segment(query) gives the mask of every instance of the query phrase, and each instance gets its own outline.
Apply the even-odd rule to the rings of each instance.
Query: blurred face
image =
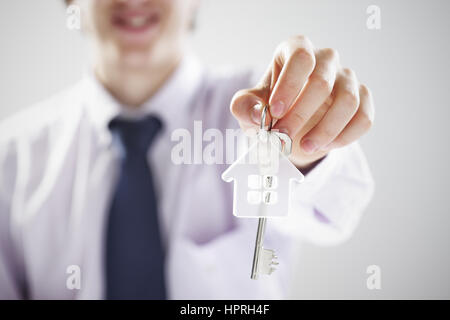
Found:
[[[191,24],[197,1],[193,0],[79,0],[75,2],[81,6],[81,16],[84,29],[93,40],[98,58],[137,67],[142,67],[151,62],[163,62],[168,59],[181,55],[184,42]]]

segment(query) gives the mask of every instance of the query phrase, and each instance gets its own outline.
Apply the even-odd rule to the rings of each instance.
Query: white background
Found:
[[[366,1],[222,0],[203,0],[193,36],[193,48],[208,65],[228,65],[263,68],[268,63],[277,44],[293,34],[305,34],[319,47],[333,47],[339,51],[343,64],[354,69],[362,82],[368,85],[374,93],[376,105],[376,119],[374,128],[362,141],[377,184],[376,194],[353,238],[340,247],[320,248],[303,243],[292,290],[291,298],[450,298],[449,174],[449,133],[450,108],[448,100],[450,1]],[[16,0],[0,2],[0,120],[7,116],[76,82],[86,69],[87,61],[85,44],[80,33],[66,29],[66,15],[62,0]],[[382,290],[368,290],[366,286],[366,267],[373,264],[380,265],[382,273]],[[371,3],[381,7],[381,30],[375,31],[366,29],[366,9]]]

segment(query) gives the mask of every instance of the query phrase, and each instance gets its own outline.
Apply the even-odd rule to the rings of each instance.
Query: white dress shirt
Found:
[[[322,245],[337,244],[350,236],[373,192],[373,182],[366,161],[358,144],[331,151],[323,161],[306,175],[305,181],[294,190],[295,213],[286,218],[268,220],[264,246],[276,250],[280,264],[272,276],[261,276],[259,280],[251,280],[250,275],[257,223],[255,219],[236,218],[232,214],[232,185],[222,181],[221,176],[228,164],[176,164],[171,161],[171,150],[177,142],[171,141],[171,132],[180,127],[193,132],[194,121],[201,120],[203,129],[216,128],[224,132],[228,128],[237,128],[237,122],[229,112],[230,101],[235,91],[254,85],[251,72],[211,72],[202,67],[194,57],[187,56],[163,87],[138,110],[131,110],[115,101],[93,76],[89,75],[73,87],[0,123],[0,298],[63,299],[102,299],[104,295],[104,249],[105,223],[119,167],[119,157],[108,128],[109,121],[118,115],[137,117],[147,114],[156,114],[165,126],[149,152],[149,163],[153,169],[159,204],[159,220],[166,256],[166,280],[169,299],[276,299],[286,297],[291,282],[297,239],[304,239]],[[68,287],[66,283],[71,274],[72,266],[79,267],[81,283],[80,289]]]

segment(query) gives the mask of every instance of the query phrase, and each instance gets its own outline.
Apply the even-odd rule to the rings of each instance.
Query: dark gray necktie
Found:
[[[157,203],[154,188],[152,174],[148,164],[147,153],[155,136],[160,130],[162,126],[160,121],[156,117],[151,116],[137,121],[116,119],[111,121],[109,128],[122,148],[123,154],[121,170],[110,208],[106,233],[106,299],[166,299],[166,294],[164,278],[164,256],[162,248],[157,213]]]

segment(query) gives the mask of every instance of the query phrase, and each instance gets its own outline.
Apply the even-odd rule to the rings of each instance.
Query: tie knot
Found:
[[[161,121],[156,116],[148,116],[140,120],[115,118],[109,124],[109,128],[113,134],[117,137],[122,146],[126,152],[131,151],[135,152],[146,153],[150,147],[155,137],[162,127]]]

